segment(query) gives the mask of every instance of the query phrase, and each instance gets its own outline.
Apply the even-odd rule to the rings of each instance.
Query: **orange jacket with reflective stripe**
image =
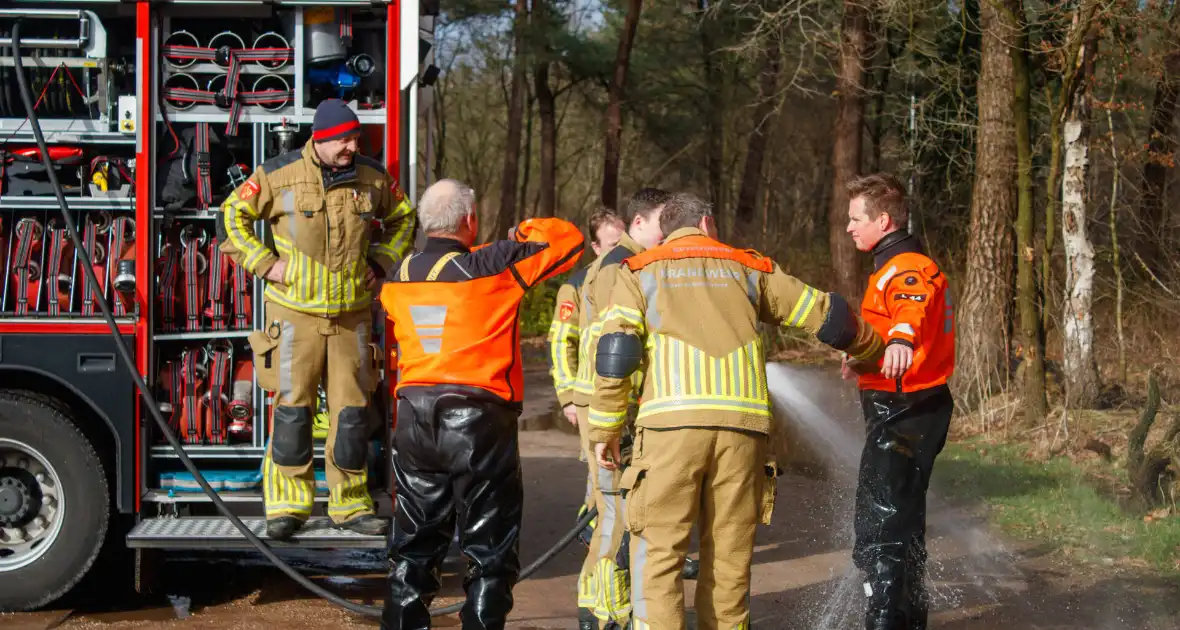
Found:
[[[925,255],[917,238],[907,232],[901,231],[887,234],[874,249],[875,270],[871,277],[862,302],[861,314],[888,343],[909,345],[914,351],[912,365],[899,380],[892,380],[879,373],[858,376],[858,388],[902,392],[913,392],[945,384],[954,371],[955,337],[954,317],[948,281],[935,262]]]
[[[560,219],[540,218],[523,221],[516,229],[513,238],[470,249],[453,239],[429,238],[423,250],[406,259],[391,281],[383,286],[380,299],[396,339],[399,375],[395,393],[407,387],[458,385],[480,388],[509,403],[521,403],[523,385],[519,337],[519,306],[527,290],[546,279],[571,269],[577,262],[584,248],[584,236],[574,224]]]

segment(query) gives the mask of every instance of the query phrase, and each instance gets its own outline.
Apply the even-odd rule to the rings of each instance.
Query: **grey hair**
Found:
[[[458,231],[464,219],[474,211],[475,193],[473,189],[462,182],[452,179],[440,179],[429,187],[424,192],[419,202],[418,213],[421,229],[426,233],[445,233],[452,234]]]

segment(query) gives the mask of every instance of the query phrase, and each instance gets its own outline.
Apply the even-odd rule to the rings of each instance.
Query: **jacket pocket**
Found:
[[[760,513],[760,522],[765,525],[770,525],[772,518],[777,496],[777,483],[778,467],[773,461],[769,461],[764,465],[765,477],[762,482]]]
[[[251,333],[248,337],[248,341],[253,353],[253,360],[255,377],[259,386],[264,390],[272,393],[278,391],[279,377],[279,339],[270,338],[264,331],[258,330]]]
[[[637,534],[643,531],[646,524],[645,484],[641,482],[646,478],[646,466],[634,462],[623,471],[619,484],[620,489],[624,498],[625,523],[628,531]]]

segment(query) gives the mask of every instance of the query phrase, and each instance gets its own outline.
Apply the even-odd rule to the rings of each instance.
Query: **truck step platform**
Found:
[[[142,520],[126,536],[127,547],[134,548],[181,549],[253,549],[253,545],[225,517],[162,517]],[[242,521],[254,534],[269,546],[292,548],[354,549],[359,548],[383,549],[388,546],[387,536],[369,536],[343,529],[335,529],[329,517],[311,517],[295,535],[284,541],[275,541],[267,538],[265,518],[260,517],[243,517]]]

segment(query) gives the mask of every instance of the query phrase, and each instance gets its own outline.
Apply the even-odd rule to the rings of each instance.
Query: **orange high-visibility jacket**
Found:
[[[584,248],[584,236],[574,224],[557,218],[527,219],[517,227],[513,238],[470,249],[453,239],[429,238],[423,250],[406,259],[390,281],[383,286],[380,298],[398,345],[398,382],[395,393],[407,387],[457,385],[482,389],[509,403],[521,403],[523,384],[519,337],[519,306],[528,289],[575,266]]]
[[[914,349],[912,365],[899,380],[891,380],[878,372],[858,377],[858,388],[902,392],[913,392],[945,384],[953,373],[955,353],[955,333],[954,316],[948,281],[936,263],[924,254],[917,238],[907,232],[901,231],[887,234],[873,250],[875,267],[862,302],[861,314],[889,344],[904,344]]]

